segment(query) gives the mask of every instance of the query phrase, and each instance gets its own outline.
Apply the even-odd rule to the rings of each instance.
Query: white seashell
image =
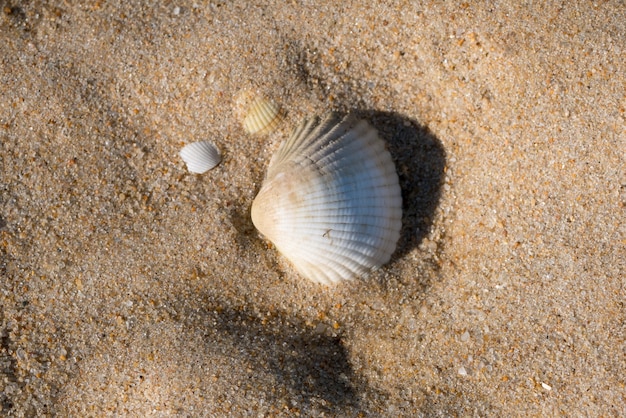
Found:
[[[273,101],[262,97],[257,97],[250,106],[247,111],[243,120],[243,124],[245,131],[251,134],[270,132],[275,129],[282,120],[284,115],[281,111],[280,106]]]
[[[207,141],[190,143],[181,149],[180,155],[186,164],[189,172],[201,174],[213,168],[219,164],[221,160],[221,155],[215,145]]]
[[[392,158],[374,128],[367,122],[350,114],[341,120],[331,114],[322,118],[304,121],[280,147],[269,163],[266,179],[252,205],[251,215],[254,224],[296,268],[302,275],[315,282],[330,284],[363,276],[387,262],[394,251],[400,235],[402,211],[401,191]]]

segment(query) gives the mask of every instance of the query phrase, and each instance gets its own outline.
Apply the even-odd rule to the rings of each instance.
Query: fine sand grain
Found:
[[[620,416],[626,409],[626,10],[623,2],[464,2],[388,1],[367,7],[365,1],[273,2],[254,6],[250,1],[74,2],[0,0],[0,416],[352,416]],[[366,279],[329,288],[305,281],[255,230],[248,214],[271,154],[301,118],[331,109],[357,111],[379,129],[396,163],[404,198],[403,234],[392,261]],[[248,135],[241,125],[239,100],[259,94],[271,97],[286,110],[286,118],[272,134]],[[208,139],[220,148],[224,161],[204,175],[189,174],[177,153],[186,143]]]

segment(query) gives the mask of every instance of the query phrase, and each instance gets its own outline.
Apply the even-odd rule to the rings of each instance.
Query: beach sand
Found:
[[[626,9],[621,1],[524,4],[515,1],[464,3],[390,1],[370,6],[358,1],[278,2],[252,6],[249,1],[157,2],[130,2],[0,2],[0,411],[7,416],[619,416],[626,408]],[[301,119],[330,110],[358,112],[378,128],[396,163],[403,194],[403,227],[398,249],[388,264],[365,279],[328,288],[304,280],[253,227],[248,213],[272,153]],[[272,97],[287,113],[276,132],[248,136],[241,126],[241,100],[258,95]],[[189,174],[178,154],[183,145],[200,139],[213,141],[223,152],[223,163],[204,175]]]

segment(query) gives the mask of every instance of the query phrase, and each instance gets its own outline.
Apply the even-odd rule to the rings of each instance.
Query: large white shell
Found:
[[[189,172],[201,174],[215,167],[221,160],[221,155],[215,145],[207,141],[190,143],[181,149],[180,155],[186,164]]]
[[[350,115],[340,120],[331,113],[320,120],[316,118],[302,123],[271,159],[265,180],[252,206],[252,220],[257,229],[272,242],[283,255],[288,258],[302,275],[315,282],[330,284],[363,276],[387,262],[395,249],[401,230],[402,200],[398,179],[391,156],[374,128],[367,122]]]

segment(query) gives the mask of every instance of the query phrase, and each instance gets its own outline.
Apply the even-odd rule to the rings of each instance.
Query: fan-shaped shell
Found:
[[[243,124],[244,128],[248,133],[252,134],[268,132],[274,130],[283,118],[280,106],[273,101],[264,97],[257,97],[252,103],[248,109],[243,120]]]
[[[189,172],[201,174],[215,167],[221,160],[221,155],[215,145],[207,141],[190,143],[181,149],[180,155],[186,164]]]
[[[402,210],[401,191],[392,158],[374,128],[367,122],[350,115],[340,120],[337,116],[330,114],[320,119],[316,118],[302,123],[271,159],[265,180],[252,206],[252,220],[257,229],[272,242],[283,255],[288,258],[302,275],[315,282],[330,284],[363,276],[387,262],[395,249],[400,234]]]

